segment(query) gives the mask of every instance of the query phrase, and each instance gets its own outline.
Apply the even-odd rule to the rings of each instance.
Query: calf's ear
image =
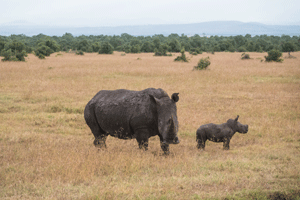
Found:
[[[238,121],[239,116],[238,114],[235,120],[236,121]]]
[[[178,102],[179,101],[179,97],[178,94],[180,93],[173,93],[171,97],[174,102]]]

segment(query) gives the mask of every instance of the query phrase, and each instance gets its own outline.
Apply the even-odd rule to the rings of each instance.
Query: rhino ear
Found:
[[[178,102],[179,101],[179,97],[178,94],[180,93],[173,93],[171,97],[174,102]]]
[[[235,120],[236,121],[238,121],[239,116],[238,114]]]

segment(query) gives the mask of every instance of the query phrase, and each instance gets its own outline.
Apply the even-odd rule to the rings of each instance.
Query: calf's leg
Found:
[[[225,138],[223,144],[223,149],[225,150],[229,150],[229,148],[230,138]]]
[[[205,144],[207,139],[205,135],[205,132],[202,130],[197,130],[197,134],[196,138],[197,144],[197,148],[200,149],[204,150],[205,148]]]

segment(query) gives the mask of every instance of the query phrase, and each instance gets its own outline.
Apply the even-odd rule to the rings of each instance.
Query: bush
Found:
[[[249,54],[242,53],[244,54],[240,55],[243,57],[240,59],[250,59],[250,58]]]
[[[35,51],[35,55],[41,59],[44,59],[46,55],[47,56],[50,56],[51,53],[54,53],[54,51],[49,47],[43,44],[40,44]]]
[[[27,54],[25,50],[20,51],[22,52],[16,51],[14,52],[10,49],[6,50],[2,50],[1,54],[4,58],[3,57],[2,61],[25,61],[25,58],[23,57],[27,57]]]
[[[26,47],[23,43],[16,40],[15,40],[6,45],[2,45],[2,50],[0,53],[4,58],[3,57],[2,61],[25,61],[25,58],[23,57],[27,57]]]
[[[22,52],[16,52],[15,58],[16,56],[17,61],[25,61],[25,58],[23,57],[27,57],[27,52],[24,50],[20,51]]]
[[[274,61],[278,62],[282,62],[284,60],[279,58],[282,56],[282,52],[281,52],[278,50],[272,49],[274,50],[272,50],[268,52],[268,56],[265,56],[265,61],[268,62]]]
[[[155,53],[154,56],[168,56],[167,52],[168,48],[168,45],[164,44],[162,45],[160,45],[158,49],[156,47],[154,50]]]
[[[178,56],[178,57],[173,60],[175,61],[179,61],[188,62],[188,61],[185,55],[185,51],[183,48],[181,51],[181,56]]]
[[[76,55],[84,55],[84,52],[80,50],[76,52]]]
[[[202,51],[198,48],[191,48],[189,52],[191,55],[195,55],[202,54]]]
[[[211,63],[209,59],[209,57],[205,57],[207,58],[201,58],[198,63],[198,65],[194,67],[194,69],[199,70],[206,69]]]

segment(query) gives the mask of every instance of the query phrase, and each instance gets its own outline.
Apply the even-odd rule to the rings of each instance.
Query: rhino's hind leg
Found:
[[[105,132],[99,125],[93,110],[91,106],[88,104],[85,109],[84,112],[84,117],[88,126],[89,126],[95,138],[94,143],[95,147],[100,147],[98,148],[105,147],[106,147],[106,145],[105,143],[108,133]]]
[[[148,142],[149,136],[148,138],[149,132],[147,129],[139,128],[141,129],[136,129],[135,131],[135,135],[137,135],[136,139],[138,143],[140,149],[144,149],[146,152],[148,149]]]
[[[95,138],[94,143],[95,147],[101,148],[105,147],[106,149],[106,140],[107,136],[103,135],[105,136],[100,135],[102,136],[97,136],[99,137]]]
[[[139,147],[140,149],[144,149],[146,152],[148,149],[148,141],[140,140],[141,141],[138,140]]]

